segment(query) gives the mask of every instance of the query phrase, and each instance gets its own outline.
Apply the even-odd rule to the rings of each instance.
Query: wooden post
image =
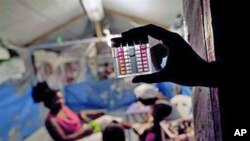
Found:
[[[210,4],[210,0],[183,0],[183,4],[184,12],[185,17],[187,26],[188,27],[189,41],[194,50],[204,59],[208,61],[212,61],[215,60],[215,56],[214,47],[212,27],[211,20]],[[218,93],[215,88],[196,87],[194,95],[192,98],[193,104],[193,108],[195,132],[195,140],[218,141],[222,141],[222,136],[220,116],[220,111]]]
[[[97,38],[101,40],[102,36],[103,36],[102,33],[102,28],[100,24],[100,22],[94,22],[96,34]]]

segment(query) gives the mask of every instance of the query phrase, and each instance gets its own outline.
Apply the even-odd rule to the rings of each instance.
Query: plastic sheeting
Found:
[[[38,104],[34,103],[31,97],[31,86],[26,87],[22,92],[17,92],[17,89],[14,84],[10,83],[6,83],[8,84],[1,84],[0,87],[0,100],[1,98],[0,107],[0,114],[1,118],[0,123],[0,140],[3,141],[18,141],[23,139],[29,135],[39,127],[42,125],[42,121],[40,117]]]
[[[38,105],[34,103],[31,97],[31,86],[34,74],[33,75],[33,70],[31,66],[30,50],[21,48],[14,47],[7,43],[3,44],[9,51],[11,55],[12,53],[10,60],[2,60],[1,68],[2,72],[0,75],[1,80],[0,83],[0,118],[1,116],[0,123],[0,141],[19,141],[24,139],[39,127],[43,124],[42,119]]]
[[[158,87],[160,92],[164,95],[170,99],[174,97],[172,96],[175,96],[175,93],[181,94],[189,96],[191,96],[191,88],[187,86],[184,86],[180,85],[170,82],[162,82],[160,83],[156,83],[156,87]],[[177,85],[178,85],[177,90],[177,91],[174,90],[176,86]]]
[[[81,83],[66,86],[65,89],[65,94],[66,104],[75,111],[78,112],[83,109],[101,109],[114,110],[122,107],[127,106],[136,101],[136,98],[133,92],[135,85],[131,85],[131,81],[126,82],[124,79],[108,79],[110,80],[96,81],[88,81]]]

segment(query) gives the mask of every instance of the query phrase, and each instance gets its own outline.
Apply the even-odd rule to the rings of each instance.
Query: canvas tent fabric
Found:
[[[31,0],[33,1],[25,0],[0,0],[0,7],[1,10],[0,15],[1,19],[0,24],[0,37],[9,40],[15,44],[22,45],[29,43],[38,37],[48,32],[69,21],[74,21],[67,25],[63,30],[59,30],[44,41],[51,42],[59,35],[66,40],[70,40],[76,38],[83,38],[85,33],[89,32],[90,26],[93,32],[94,28],[80,5],[79,1],[75,0],[64,0],[63,2],[60,0]],[[182,12],[182,0],[135,0],[120,1],[114,0],[103,0],[105,16],[112,16],[112,18],[108,19],[111,30],[117,33],[130,28],[136,23],[133,19],[142,19],[142,23],[146,24],[150,21],[164,25],[172,25],[176,15]],[[113,15],[123,17],[121,18],[113,17],[115,16]],[[126,18],[130,18],[130,20],[126,20]]]

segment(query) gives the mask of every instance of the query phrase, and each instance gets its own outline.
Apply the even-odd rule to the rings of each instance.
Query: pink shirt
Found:
[[[153,133],[151,132],[147,134],[145,141],[154,141],[156,137],[157,136]]]
[[[82,125],[79,118],[77,114],[76,114],[68,108],[65,106],[60,110],[64,110],[62,111],[67,115],[66,119],[65,117],[61,117],[57,115],[56,116],[51,114],[50,112],[47,118],[48,119],[52,117],[54,117],[57,121],[57,122],[64,131],[67,134],[71,134],[80,130],[82,126]]]

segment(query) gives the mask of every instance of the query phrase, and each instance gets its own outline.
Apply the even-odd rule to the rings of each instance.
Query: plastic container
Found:
[[[120,37],[121,38],[114,38],[111,40],[115,41],[115,44],[112,44],[111,48],[114,66],[115,73],[118,78],[132,76],[147,74],[153,73],[154,71],[151,58],[150,47],[148,41],[149,40],[143,40],[135,42],[130,42],[122,41],[124,40]]]

